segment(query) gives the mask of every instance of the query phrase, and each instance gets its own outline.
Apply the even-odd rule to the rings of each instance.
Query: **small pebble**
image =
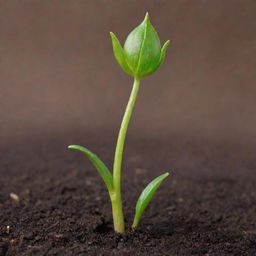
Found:
[[[59,239],[64,237],[63,234],[55,234],[55,238],[58,238]]]
[[[10,241],[10,245],[15,246],[18,244],[18,240],[16,239],[11,239]]]
[[[18,195],[14,193],[10,193],[10,195],[9,195],[11,199],[17,202],[21,201],[20,200],[20,199]]]
[[[35,241],[38,241],[42,239],[42,237],[40,236],[36,236],[35,239]]]

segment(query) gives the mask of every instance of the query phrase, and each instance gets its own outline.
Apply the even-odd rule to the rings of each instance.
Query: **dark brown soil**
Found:
[[[139,229],[133,233],[128,228],[127,235],[118,235],[113,232],[110,205],[107,192],[97,173],[86,158],[79,152],[66,150],[65,146],[71,143],[83,144],[94,151],[111,167],[115,141],[114,137],[99,139],[97,135],[90,139],[80,136],[71,139],[68,135],[50,139],[46,135],[42,138],[1,145],[0,158],[1,163],[0,188],[0,256],[23,255],[39,256],[48,255],[72,256],[77,255],[201,255],[213,256],[234,255],[256,255],[256,178],[255,149],[245,144],[233,142],[186,141],[172,138],[166,139],[132,138],[127,141],[122,178],[124,206],[127,227],[131,226],[136,200],[143,187],[154,177],[171,169],[171,176],[164,182],[144,215]]]

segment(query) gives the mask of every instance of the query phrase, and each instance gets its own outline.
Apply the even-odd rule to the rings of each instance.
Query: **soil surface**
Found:
[[[60,135],[50,139],[46,135],[39,138],[1,145],[0,158],[1,167],[0,184],[0,256],[23,255],[37,256],[50,255],[70,256],[79,255],[196,255],[214,256],[235,255],[256,255],[256,175],[255,150],[247,145],[236,142],[191,141],[175,138],[161,139],[139,138],[129,138],[125,152],[122,177],[124,210],[128,232],[124,235],[118,235],[113,232],[110,203],[106,189],[98,174],[90,163],[80,152],[65,149],[67,144],[80,144],[86,146],[100,156],[110,167],[113,157],[115,137],[111,136],[100,139],[97,135],[90,136],[89,140],[83,136],[72,138]],[[149,181],[161,173],[171,170],[171,175],[160,187],[143,217],[139,229],[133,233],[129,228],[132,222],[136,201],[141,191]]]

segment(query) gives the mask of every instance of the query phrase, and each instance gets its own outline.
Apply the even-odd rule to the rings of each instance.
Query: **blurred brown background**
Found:
[[[151,137],[168,136],[231,141],[250,145],[256,142],[256,109],[255,105],[256,93],[256,17],[256,0],[179,0],[175,1],[165,0],[150,1],[144,0],[97,0],[93,1],[79,0],[0,0],[0,134],[2,142],[13,141],[39,135],[49,136],[60,134],[81,132],[86,135],[92,132],[100,134],[116,134],[131,89],[132,79],[121,70],[114,59],[108,32],[113,30],[123,43],[129,32],[140,23],[148,10],[152,22],[159,34],[162,43],[169,39],[172,43],[167,54],[165,63],[157,73],[143,80],[133,121],[130,128],[131,133]]]

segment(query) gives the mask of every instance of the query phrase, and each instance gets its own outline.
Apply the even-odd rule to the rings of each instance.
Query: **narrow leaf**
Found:
[[[131,75],[133,75],[131,70],[126,62],[126,61],[123,49],[118,39],[113,32],[110,32],[110,34],[112,42],[113,50],[115,58],[116,59],[118,63],[124,71]]]
[[[159,58],[157,66],[156,65],[155,69],[153,69],[146,74],[149,75],[153,73],[161,66],[164,61],[167,49],[170,43],[169,39],[168,42],[167,40],[161,49],[160,58]]]
[[[86,148],[82,146],[76,145],[71,145],[67,147],[70,149],[74,149],[80,151],[86,155],[87,157],[92,163],[98,171],[100,175],[105,183],[109,191],[109,192],[113,190],[113,179],[111,174],[109,170],[106,166],[101,160],[98,156],[93,153]]]
[[[135,229],[138,225],[141,217],[156,191],[164,179],[168,176],[169,176],[169,173],[164,173],[156,178],[147,185],[147,186],[142,192],[137,202],[136,206],[136,210],[134,220],[132,227]]]
[[[161,67],[160,66],[163,62],[164,61],[167,49],[170,44],[170,43],[169,39],[168,41],[166,41],[161,50],[160,60],[158,65],[160,65],[157,67]]]

